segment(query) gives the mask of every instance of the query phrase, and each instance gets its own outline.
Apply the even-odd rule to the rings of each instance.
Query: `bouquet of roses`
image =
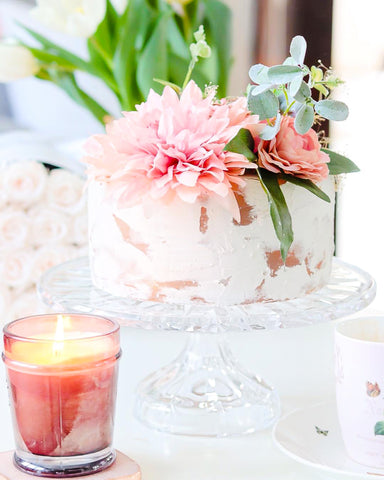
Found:
[[[84,180],[77,175],[65,169],[48,170],[42,163],[35,161],[13,161],[0,166],[0,313],[3,321],[41,312],[42,308],[38,301],[35,290],[36,283],[45,271],[53,266],[86,253],[88,242],[86,204],[83,192]]]

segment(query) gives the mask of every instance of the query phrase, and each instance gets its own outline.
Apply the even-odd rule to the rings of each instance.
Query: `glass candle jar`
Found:
[[[120,356],[119,325],[110,319],[89,315],[67,314],[49,314],[28,317],[13,321],[4,327],[4,348],[3,359],[6,365],[16,445],[14,457],[16,466],[23,471],[41,476],[75,476],[100,471],[112,464],[115,458],[112,441],[118,367],[118,360]]]

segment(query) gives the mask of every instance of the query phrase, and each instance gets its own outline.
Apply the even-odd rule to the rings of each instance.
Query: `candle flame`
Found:
[[[65,326],[69,324],[70,322],[70,317],[67,317],[62,315],[58,315],[57,318],[56,330],[55,334],[54,339],[55,340],[52,347],[53,348],[53,352],[55,356],[60,356],[62,351],[63,351],[64,345],[64,338]]]

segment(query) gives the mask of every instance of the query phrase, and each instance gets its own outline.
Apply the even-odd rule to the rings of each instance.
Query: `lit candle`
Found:
[[[97,463],[105,467],[112,463],[115,456],[111,447],[117,375],[117,360],[120,354],[118,324],[100,316],[72,315],[43,315],[17,320],[4,328],[4,358],[7,368],[16,441],[15,459],[18,466],[28,471],[50,474],[69,474],[86,472],[86,466],[92,464],[92,471],[97,471]],[[56,465],[52,457],[57,459]]]

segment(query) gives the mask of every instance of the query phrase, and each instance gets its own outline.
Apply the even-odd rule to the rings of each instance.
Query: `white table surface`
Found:
[[[114,446],[133,458],[141,465],[144,480],[316,480],[348,479],[349,476],[330,474],[297,463],[284,455],[273,444],[270,431],[242,437],[219,439],[192,438],[159,433],[142,426],[133,416],[134,389],[138,382],[148,374],[172,360],[182,348],[185,336],[179,333],[139,331],[123,327],[121,338],[123,354],[121,358]],[[252,333],[232,334],[230,338],[234,352],[245,366],[261,375],[277,388],[281,396],[285,413],[298,407],[313,404],[333,397],[333,323],[304,328]],[[0,450],[13,449],[13,437],[9,411],[4,367],[0,367]],[[363,313],[379,313],[373,306]]]

